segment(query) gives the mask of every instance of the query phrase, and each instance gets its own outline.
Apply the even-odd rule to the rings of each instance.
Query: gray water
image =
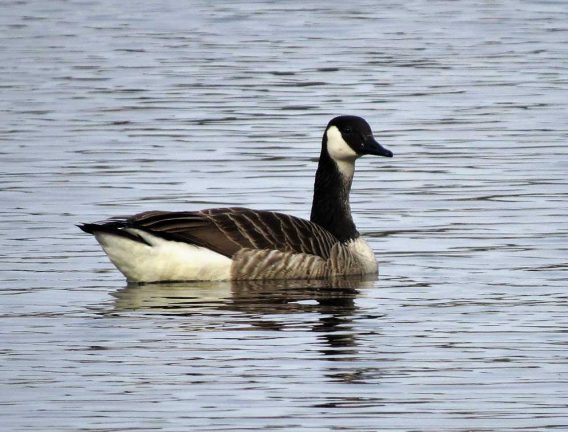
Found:
[[[568,4],[563,1],[410,1],[406,2],[252,1],[212,5],[206,1],[22,1],[2,1],[0,17],[0,356],[0,421],[5,431],[238,431],[253,430],[336,431],[471,431],[568,430],[568,289]],[[128,286],[91,237],[80,232],[73,224],[152,209],[193,210],[207,207],[237,205],[309,216],[313,180],[323,129],[331,117],[345,113],[363,115],[396,158],[362,158],[358,163],[351,201],[355,219],[380,261],[380,280],[236,284],[222,283]]]

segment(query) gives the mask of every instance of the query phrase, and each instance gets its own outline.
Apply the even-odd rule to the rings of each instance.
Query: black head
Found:
[[[382,146],[376,141],[369,125],[363,118],[355,116],[339,116],[332,119],[327,126],[324,137],[327,144],[327,150],[330,156],[336,161],[352,159],[353,160],[366,154],[392,157],[393,153]]]

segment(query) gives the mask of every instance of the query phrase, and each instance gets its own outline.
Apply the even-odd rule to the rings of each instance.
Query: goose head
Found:
[[[385,148],[376,141],[369,125],[363,118],[355,116],[339,116],[332,119],[327,126],[324,135],[323,141],[324,149],[332,160],[336,163],[341,174],[345,177],[352,177],[354,169],[355,160],[364,155],[375,155],[387,157],[393,157],[393,153],[389,150]]]

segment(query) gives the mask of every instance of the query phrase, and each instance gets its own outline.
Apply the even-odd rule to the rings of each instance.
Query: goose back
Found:
[[[373,253],[361,237],[342,243],[331,233],[317,224],[303,219],[280,213],[232,207],[211,209],[192,212],[175,212],[151,211],[124,218],[113,218],[103,222],[83,225],[82,229],[88,232],[100,232],[122,237],[152,249],[161,239],[179,244],[188,244],[211,251],[230,259],[230,278],[235,280],[248,279],[274,279],[321,278],[337,275],[363,274],[376,272],[376,263]],[[141,280],[134,271],[123,270],[131,280]],[[120,258],[113,261],[120,268]]]
[[[314,255],[325,259],[329,259],[333,246],[339,241],[336,237],[318,225],[303,219],[281,213],[268,211],[260,211],[243,208],[231,207],[233,208],[220,208],[191,212],[175,212],[151,211],[142,213],[123,219],[114,219],[108,222],[116,229],[138,229],[169,240],[184,242],[207,248],[230,258],[241,249],[264,250],[274,250],[286,253],[294,253]]]

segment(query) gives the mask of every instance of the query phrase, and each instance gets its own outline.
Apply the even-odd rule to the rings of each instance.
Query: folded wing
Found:
[[[139,229],[170,240],[184,242],[207,248],[231,258],[240,249],[275,250],[284,252],[301,253],[319,256],[327,260],[330,256],[332,247],[338,242],[337,238],[317,224],[298,218],[280,213],[268,211],[260,211],[242,208],[218,208],[192,212],[173,212],[153,211],[141,213],[121,220],[114,219],[108,222],[115,229]]]

